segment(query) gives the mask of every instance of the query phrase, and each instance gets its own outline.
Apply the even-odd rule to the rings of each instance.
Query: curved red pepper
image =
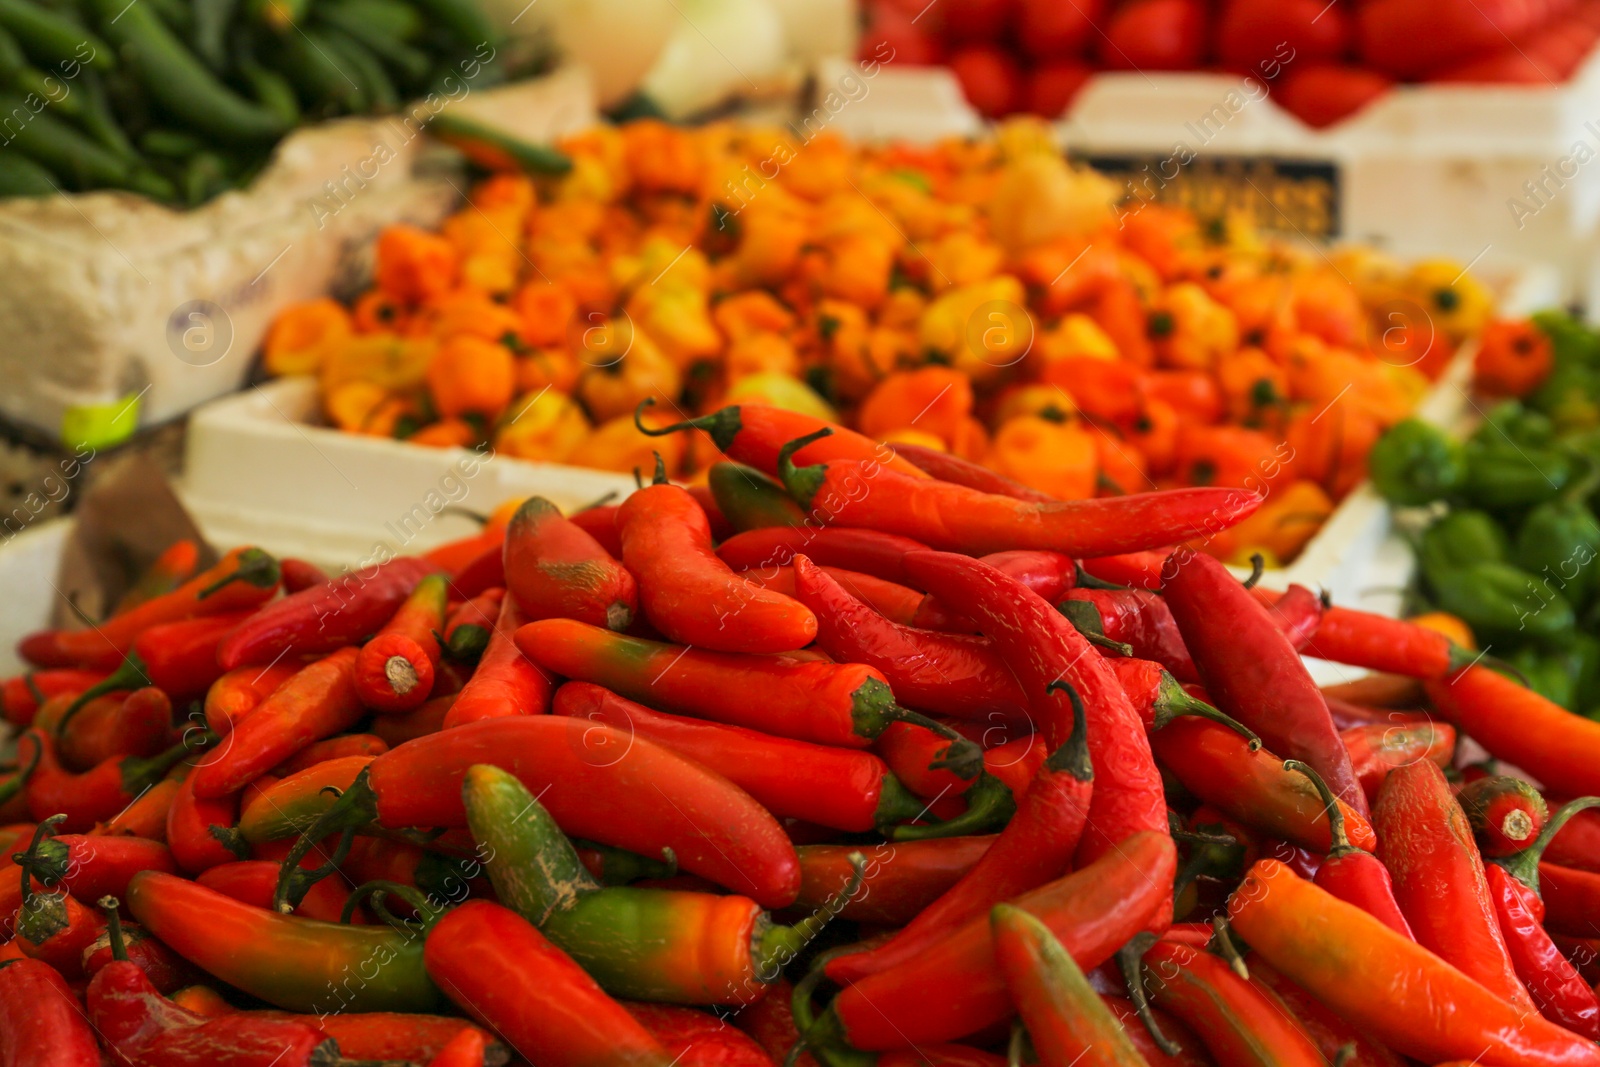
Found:
[[[1283,1012],[1296,1021],[1330,1064],[1340,1062],[1346,1067],[1406,1067],[1407,1061],[1341,1018],[1323,1003],[1258,957],[1253,957],[1248,960],[1249,980],[1252,986],[1281,1005]]]
[[[129,880],[140,871],[151,870],[175,873],[177,869],[173,855],[164,843],[140,838],[77,834],[64,834],[42,839],[20,865],[44,885],[65,889],[81,900],[96,900],[106,895],[119,896],[125,892]]]
[[[408,637],[423,649],[431,664],[437,665],[442,655],[440,637],[446,632],[450,585],[444,575],[432,574],[420,580],[407,598],[378,632],[378,636],[397,634]]]
[[[1135,657],[1158,662],[1181,681],[1197,682],[1199,675],[1166,602],[1154,593],[1136,589],[1112,590],[1092,588],[1074,588],[1065,594],[1067,603],[1062,606],[1069,618],[1075,618],[1075,609],[1067,605],[1079,603],[1092,607],[1095,613],[1084,620],[1110,640],[1129,645]]]
[[[815,564],[826,567],[839,567],[903,585],[907,582],[903,559],[907,552],[925,550],[927,546],[910,538],[864,529],[807,526],[761,528],[737,534],[718,545],[717,555],[735,571],[756,571],[760,576],[791,564],[796,555],[804,554]]]
[[[193,776],[189,775],[180,785],[168,811],[165,832],[166,840],[178,867],[192,877],[212,867],[242,859],[242,849],[225,833],[219,835],[212,830],[228,831],[237,824],[240,810],[240,798],[237,792],[204,799],[195,796]]]
[[[780,738],[744,728],[656,712],[601,687],[583,682],[569,682],[558,689],[552,704],[553,713],[613,727],[624,734],[642,736],[721,773],[779,817],[798,818],[840,830],[888,832],[895,824],[918,817],[924,806],[900,784],[883,760],[870,753]]]
[[[222,744],[197,765],[190,778],[195,797],[213,799],[235,792],[314,741],[351,729],[366,713],[355,693],[353,674],[359,650],[348,646],[306,667],[276,690],[236,726]]]
[[[1041,549],[1079,556],[1139,550],[1182,541],[1239,523],[1260,507],[1261,497],[1241,490],[1222,488],[1193,488],[1084,500],[1028,503],[930,479],[908,477],[875,460],[837,460],[799,468],[793,461],[793,452],[814,439],[801,438],[786,445],[780,454],[779,475],[789,492],[820,523],[864,527],[915,538],[934,548],[980,555],[1015,549]]]
[[[0,685],[0,713],[13,726],[28,727],[43,703],[55,696],[74,697],[107,678],[110,671],[75,668],[58,668],[28,672],[5,680]]]
[[[158,992],[167,995],[196,981],[199,975],[195,968],[170,948],[137,925],[118,923],[122,955],[140,968]],[[109,926],[84,952],[83,965],[85,975],[91,979],[118,958]]]
[[[923,595],[907,587],[863,573],[836,567],[813,567],[827,575],[880,617],[895,623],[908,626],[924,599]],[[777,568],[762,568],[752,571],[740,572],[742,576],[770,591],[796,598],[797,582],[794,565]]]
[[[1456,797],[1475,833],[1482,855],[1493,858],[1511,856],[1531,846],[1543,831],[1549,816],[1547,804],[1541,794],[1523,779],[1502,775],[1489,775],[1469,782],[1457,792]]]
[[[19,753],[26,748],[29,754],[21,757],[26,763],[37,750],[37,766],[28,780],[24,791],[33,819],[41,821],[57,813],[67,816],[59,828],[66,832],[85,832],[99,822],[113,817],[149,786],[160,780],[174,765],[190,753],[187,740],[156,756],[148,758],[120,757],[108,759],[86,772],[74,774],[64,769],[57,758],[54,742],[37,729],[31,729],[18,741]]]
[[[357,697],[367,708],[386,713],[400,713],[413,710],[427,701],[434,683],[434,665],[425,647],[409,636],[398,632],[379,635],[362,647],[353,666],[353,683]]]
[[[518,509],[507,530],[504,554],[504,584],[528,620],[563,616],[620,631],[628,629],[638,612],[638,590],[634,576],[585,530],[564,517],[557,507],[541,497],[531,497]]]
[[[1230,1067],[1325,1067],[1326,1061],[1303,1029],[1261,990],[1233,972],[1223,959],[1188,945],[1159,940],[1144,955],[1145,972],[1156,1004],[1176,1016],[1199,1035],[1214,1058]]]
[[[618,515],[623,562],[639,583],[639,601],[646,619],[669,639],[720,651],[756,653],[785,652],[805,647],[816,635],[816,620],[809,610],[791,598],[771,592],[735,573],[714,553],[709,525],[703,510],[685,490],[667,483],[644,487],[628,498]]]
[[[1342,607],[1330,607],[1323,615],[1312,639],[1303,649],[1305,655],[1381,672],[1428,680],[1445,679],[1477,660],[1477,655],[1462,648],[1437,631],[1405,621]]]
[[[1260,735],[1266,746],[1281,757],[1302,760],[1316,769],[1340,799],[1365,816],[1369,807],[1323,698],[1295,648],[1267,608],[1258,602],[1218,560],[1200,553],[1175,553],[1163,594],[1214,704]]]
[[[1445,722],[1411,721],[1403,720],[1378,722],[1341,729],[1340,737],[1350,755],[1352,767],[1370,804],[1374,804],[1385,779],[1395,768],[1420,759],[1432,761],[1442,768],[1449,765],[1455,751],[1457,736],[1455,729]]]
[[[1378,835],[1377,854],[1392,875],[1396,899],[1417,941],[1514,1006],[1533,1014],[1537,1010],[1517,975],[1496,918],[1483,864],[1466,817],[1454,798],[1441,770],[1431,762],[1422,761],[1397,768],[1385,783],[1374,810],[1374,826]]]
[[[1093,792],[1088,823],[1077,854],[1081,863],[1099,857],[1128,835],[1143,830],[1167,832],[1166,806],[1160,776],[1139,718],[1115,676],[1088,642],[1055,608],[1015,580],[978,561],[953,554],[917,553],[906,556],[907,571],[946,604],[978,621],[1024,687],[1035,724],[1051,750],[1060,748],[1072,734],[1072,703],[1051,685],[1064,680],[1083,701],[1089,718],[1088,737],[1092,762],[1103,773]]]
[[[1575,714],[1481,664],[1467,669],[1446,682],[1430,681],[1425,687],[1435,707],[1461,730],[1494,755],[1528,772],[1549,790],[1570,795],[1600,794],[1600,723]]]
[[[1081,560],[1085,573],[1102,581],[1154,593],[1160,592],[1164,581],[1169,559],[1175,546],[1169,546],[1162,549],[1150,550],[1086,558]]]
[[[1544,859],[1548,862],[1581,870],[1600,871],[1600,811],[1586,810],[1577,812],[1559,829],[1545,850]],[[1560,808],[1566,799],[1553,796],[1548,799],[1548,804]]]
[[[1138,1009],[1130,999],[1101,993],[1101,999],[1123,1025],[1128,1035],[1150,1067],[1215,1067],[1214,1062],[1206,1051],[1204,1046],[1188,1027],[1174,1017],[1154,1008],[1146,1008],[1147,1016],[1154,1020],[1158,1030],[1180,1048],[1178,1053],[1170,1055],[1160,1047],[1139,1018]]]
[[[1015,579],[1051,603],[1057,603],[1075,586],[1077,566],[1072,558],[1057,552],[1023,550],[998,552],[982,557],[982,561]],[[911,625],[925,629],[970,634],[979,628],[974,621],[952,611],[931,595],[924,598],[910,621]]]
[[[964,877],[996,840],[996,835],[961,837],[935,838],[909,842],[888,842],[873,846],[821,844],[801,845],[797,848],[802,876],[801,887],[794,908],[812,911],[825,905],[839,906],[838,918],[890,926],[904,926]],[[864,891],[839,904],[839,899],[855,872],[850,856],[865,853]]]
[[[207,691],[203,710],[204,726],[220,738],[231,732],[235,723],[249,714],[284,683],[299,673],[304,664],[293,662],[262,667],[252,666],[229,672],[217,679]]]
[[[623,1003],[629,1014],[659,1041],[679,1067],[772,1067],[772,1061],[756,1042],[715,1015],[682,1006],[633,1001]]]
[[[490,540],[480,553],[450,575],[449,586],[454,596],[461,598],[470,598],[490,588],[506,586],[502,529],[501,536]]]
[[[504,589],[495,588],[485,591],[455,607],[450,613],[443,635],[453,658],[474,663],[481,657],[494,631],[506,593]]]
[[[7,1067],[100,1067],[102,1060],[96,1037],[74,994],[59,972],[43,962],[26,959],[0,963],[0,1063]]]
[[[1073,704],[1074,726],[1072,737],[1047,759],[1005,829],[970,872],[886,943],[867,951],[836,956],[827,963],[827,974],[836,982],[853,982],[909,960],[970,919],[986,913],[989,908],[1059,877],[1069,866],[1086,823],[1095,776],[1090,763],[1084,708],[1075,693],[1068,692]]]
[[[340,1012],[321,1015],[300,1015],[278,1011],[253,1012],[260,1017],[297,1021],[315,1025],[338,1043],[340,1054],[347,1059],[398,1061],[415,1064],[426,1064],[462,1033],[476,1035],[478,1056],[471,1067],[502,1067],[511,1055],[505,1045],[490,1034],[460,1017],[398,1012]]]
[[[606,504],[590,507],[576,512],[569,516],[569,521],[590,535],[611,557],[620,559],[622,550],[617,518],[621,505]]]
[[[874,742],[873,748],[903,785],[920,800],[918,816],[926,816],[930,811],[943,821],[898,827],[890,835],[899,842],[932,837],[991,832],[1008,822],[1017,805],[1009,786],[1002,780],[986,773],[982,753],[975,744],[957,736],[957,743],[922,726],[909,723],[892,723]]]
[[[122,595],[112,611],[113,615],[127,612],[141,604],[172,591],[193,575],[200,562],[201,551],[198,542],[186,538],[175,541],[162,551]]]
[[[487,719],[545,714],[549,708],[553,684],[546,672],[519,650],[514,637],[525,622],[514,599],[508,595],[502,599],[495,627],[472,675],[455,699],[444,719],[445,730]]]
[[[290,557],[280,560],[280,567],[285,593],[293,594],[314,586],[325,584],[331,580],[329,575],[320,567],[303,559]]]
[[[300,591],[265,607],[226,638],[219,647],[217,660],[226,671],[250,664],[276,662],[281,656],[325,653],[361,642],[379,630],[394,614],[421,579],[437,569],[431,564],[417,557],[400,557],[365,570],[351,573],[329,583]]]
[[[285,778],[318,765],[354,757],[374,757],[388,751],[391,746],[382,738],[374,734],[344,734],[313,743],[273,769],[270,773],[280,778]]]
[[[1046,502],[1056,498],[1005,476],[987,467],[950,453],[909,443],[899,442],[894,445],[894,452],[933,478],[988,493],[1031,502]]]
[[[646,428],[635,414],[636,426],[648,436],[661,436],[686,429],[704,430],[718,449],[728,457],[776,477],[782,448],[794,439],[826,429],[829,434],[799,450],[805,461],[814,463],[835,460],[872,460],[913,479],[930,480],[917,466],[897,456],[893,448],[854,431],[815,417],[768,405],[744,404],[722,408],[716,412],[658,429]],[[640,410],[654,402],[647,399]]]
[[[150,757],[172,744],[172,704],[165,691],[154,687],[144,687],[121,697],[111,694],[91,700],[70,721],[63,717],[64,706],[53,699],[47,702],[35,720],[36,728],[56,734],[57,752],[62,764],[76,771],[88,769],[106,760],[122,756]]]
[[[1330,822],[1332,842],[1313,879],[1316,885],[1340,899],[1358,906],[1407,939],[1415,939],[1395,897],[1392,879],[1387,867],[1376,856],[1352,845],[1346,832],[1345,816],[1326,784],[1308,765],[1287,760],[1284,767],[1304,774],[1318,790]]]
[[[1517,973],[1544,1017],[1592,1041],[1600,1041],[1600,1000],[1552,940],[1541,923],[1544,907],[1533,890],[1496,863],[1486,866],[1487,884],[1509,955]]]
[[[1545,910],[1544,923],[1550,931],[1575,937],[1594,938],[1600,937],[1600,890],[1600,874],[1546,862],[1539,864],[1539,884]]]
[[[672,1056],[619,1004],[610,998],[571,958],[544,938],[537,929],[510,909],[485,901],[470,901],[444,915],[430,931],[423,950],[427,971],[443,992],[477,1020],[499,1033],[519,1056],[545,1067],[670,1067]]]

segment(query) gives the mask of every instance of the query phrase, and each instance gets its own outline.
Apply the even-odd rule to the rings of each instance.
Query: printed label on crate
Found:
[[[1310,238],[1331,238],[1341,235],[1340,174],[1337,163],[1253,156],[1197,155],[1180,144],[1171,154],[1088,155],[1081,158],[1090,166],[1125,184],[1126,195],[1119,209],[1127,217],[1149,201],[1187,207],[1204,221],[1243,216],[1261,230],[1291,233]]]

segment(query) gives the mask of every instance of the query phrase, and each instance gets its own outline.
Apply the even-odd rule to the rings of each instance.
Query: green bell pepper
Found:
[[[1463,447],[1441,429],[1413,417],[1396,424],[1373,446],[1368,459],[1369,474],[1377,491],[1391,503],[1404,506],[1420,506],[1449,496],[1459,488],[1467,474]]]
[[[1496,520],[1485,512],[1467,509],[1458,509],[1447,513],[1425,531],[1418,546],[1418,559],[1425,581],[1434,588],[1453,582],[1461,569],[1480,562],[1504,562],[1509,559],[1511,548],[1507,534]]]
[[[1552,500],[1538,506],[1527,516],[1518,532],[1513,560],[1519,567],[1548,581],[1576,608],[1581,609],[1591,601],[1596,589],[1600,566],[1595,560],[1600,554],[1600,522],[1585,504],[1573,501]]]
[[[1469,564],[1450,572],[1445,580],[1429,579],[1435,602],[1440,609],[1461,618],[1479,637],[1489,642],[1521,643],[1527,641],[1549,644],[1570,633],[1574,626],[1575,616],[1571,605],[1545,580],[1505,562],[1488,561]]]
[[[1546,309],[1531,315],[1531,320],[1551,341],[1554,358],[1557,365],[1575,363],[1600,368],[1600,333],[1592,329],[1581,319],[1559,309]]]

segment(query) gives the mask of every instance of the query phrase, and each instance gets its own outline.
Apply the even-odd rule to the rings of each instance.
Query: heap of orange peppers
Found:
[[[1324,253],[1266,240],[1237,223],[1151,203],[1115,204],[1110,184],[1062,159],[1041,126],[1015,119],[987,141],[877,147],[724,124],[686,130],[651,121],[593,128],[560,144],[576,165],[560,179],[495,173],[435,233],[396,224],[378,239],[373,287],[350,306],[324,298],[284,310],[264,344],[269,373],[318,375],[329,420],[341,429],[443,447],[485,442],[516,458],[649,472],[660,449],[672,474],[692,480],[718,457],[708,438],[646,438],[632,414],[648,398],[657,426],[745,399],[839,419],[876,438],[952,451],[1063,500],[1180,485],[1239,485],[1270,494],[1261,512],[1211,545],[1222,558],[1286,561],[1299,552],[1342,496],[1364,478],[1366,452],[1381,433],[1411,410],[1458,345],[1489,318],[1491,298],[1459,265],[1436,260],[1405,268],[1366,249]]]

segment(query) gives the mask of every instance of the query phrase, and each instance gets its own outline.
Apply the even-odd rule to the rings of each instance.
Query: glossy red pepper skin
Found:
[[[1159,663],[1181,681],[1194,682],[1199,680],[1198,672],[1166,603],[1156,594],[1139,589],[1113,590],[1075,588],[1065,593],[1065,600],[1089,604],[1096,610],[1102,632],[1108,639],[1130,645],[1134,656]]]
[[[225,639],[219,647],[217,660],[226,671],[250,664],[276,662],[280,656],[326,653],[366,640],[387,622],[422,578],[436,570],[431,563],[416,557],[401,557],[286,597],[264,608]]]
[[[1199,1035],[1214,1058],[1233,1067],[1325,1067],[1321,1053],[1297,1023],[1259,989],[1233,972],[1224,960],[1191,946],[1165,940],[1156,942],[1144,955],[1144,967],[1153,1002],[1180,1019]]]
[[[964,878],[996,840],[997,835],[924,839],[910,842],[888,842],[872,846],[813,844],[796,847],[803,877],[795,908],[813,910],[836,900],[853,876],[849,854],[862,851],[867,859],[864,882],[868,889],[846,900],[838,912],[839,918],[888,926],[903,926]]]
[[[1352,767],[1370,804],[1374,804],[1385,779],[1395,768],[1420,759],[1430,760],[1442,768],[1448,765],[1456,747],[1457,733],[1447,722],[1416,722],[1372,723],[1340,730],[1340,737],[1350,755]]]
[[[981,557],[983,561],[1020,582],[1051,603],[1058,603],[1076,583],[1076,562],[1070,557],[1057,552],[1037,551],[1004,551]],[[948,609],[934,597],[928,596],[920,604],[910,623],[920,628],[953,632],[974,632],[979,628],[974,621]]]
[[[196,883],[234,900],[260,908],[269,909],[280,871],[277,863],[259,860],[244,860],[230,862],[209,868],[197,876]],[[342,912],[349,895],[342,879],[330,878],[315,883],[293,913],[302,918],[334,923],[340,922]],[[356,925],[366,921],[358,911],[350,921]]]
[[[986,914],[989,909],[1061,876],[1069,867],[1088,818],[1095,776],[1089,758],[1082,705],[1075,709],[1076,724],[1072,738],[1047,759],[1019,804],[1015,815],[971,871],[923,911],[888,942],[869,951],[833,957],[825,967],[830,978],[838,982],[853,982],[908,961],[972,918]]]
[[[902,625],[909,626],[924,598],[922,594],[905,586],[863,573],[837,567],[818,568],[883,619]],[[740,572],[742,576],[769,591],[796,598],[796,583],[794,565],[777,568],[760,568],[750,571]]]
[[[716,553],[734,570],[759,576],[791,564],[795,556],[804,554],[818,566],[843,568],[903,585],[907,582],[903,559],[906,553],[926,549],[926,545],[906,537],[871,530],[836,527],[768,527],[739,533],[720,544]]]
[[[1554,943],[1541,923],[1545,909],[1536,892],[1498,864],[1488,864],[1486,868],[1486,877],[1500,927],[1517,974],[1545,1018],[1593,1041],[1600,1041],[1600,1000]]]
[[[181,539],[172,543],[157,556],[146,569],[121,596],[112,611],[113,615],[124,613],[143,603],[172,591],[193,575],[200,564],[200,545],[192,539]]]
[[[1547,862],[1577,869],[1600,872],[1600,811],[1584,810],[1576,813],[1561,827],[1547,846],[1543,856]],[[1550,808],[1560,807],[1566,798],[1551,797],[1548,801]]]
[[[782,737],[850,748],[865,748],[891,722],[899,719],[890,688],[879,671],[862,664],[838,664],[787,656],[753,657],[704,650],[627,637],[571,620],[543,620],[525,625],[516,635],[517,646],[546,670],[561,677],[598,684],[646,706],[759,730]],[[760,701],[750,700],[752,693],[761,693]]]
[[[1194,794],[1238,821],[1307,848],[1322,851],[1332,846],[1330,824],[1322,798],[1307,778],[1284,768],[1281,757],[1265,749],[1251,751],[1247,740],[1226,726],[1196,717],[1184,715],[1150,736],[1158,759]],[[1358,848],[1371,849],[1375,843],[1371,823],[1339,799],[1350,839]]]
[[[1318,789],[1331,822],[1332,847],[1328,849],[1313,876],[1316,885],[1342,900],[1360,907],[1409,940],[1415,939],[1395,897],[1392,878],[1388,870],[1376,856],[1351,844],[1343,812],[1326,785],[1303,764],[1294,763],[1286,766],[1307,776]]]
[[[213,826],[223,830],[232,829],[238,822],[241,801],[237,792],[203,800],[194,794],[193,775],[189,775],[180,785],[167,814],[166,840],[178,867],[186,873],[193,876],[218,865],[235,861],[243,857],[231,846],[211,830]]]
[[[1066,681],[1082,700],[1088,715],[1088,738],[1092,763],[1103,772],[1093,792],[1088,822],[1078,849],[1078,862],[1088,862],[1115,848],[1123,838],[1143,830],[1167,833],[1166,806],[1159,773],[1141,722],[1116,677],[1082,635],[1047,602],[1011,578],[975,560],[951,554],[919,553],[905,557],[909,573],[950,607],[976,619],[1016,675],[1028,697],[1033,721],[1050,750],[1058,749],[1072,734],[1072,707],[1068,697],[1051,683]]]
[[[623,563],[639,582],[639,603],[650,625],[672,640],[720,651],[752,653],[784,652],[802,648],[816,636],[816,620],[809,610],[791,598],[764,589],[733,572],[713,551],[710,527],[703,510],[685,490],[670,484],[648,486],[629,497],[618,514]]]
[[[1369,807],[1323,698],[1295,648],[1276,623],[1272,614],[1215,558],[1199,553],[1175,553],[1163,594],[1208,692],[1217,706],[1260,735],[1265,746],[1281,757],[1300,760],[1314,767],[1338,797],[1365,817]]]
[[[1377,855],[1392,875],[1396,899],[1417,941],[1512,1005],[1533,1014],[1537,1010],[1516,974],[1497,920],[1483,864],[1466,817],[1438,766],[1423,760],[1394,770],[1385,784],[1374,810],[1374,826],[1378,835]]]
[[[374,757],[388,751],[390,746],[385,740],[374,734],[344,734],[313,743],[283,763],[272,769],[270,773],[280,778],[285,778],[323,763],[354,757]]]
[[[270,1010],[250,1013],[265,1018],[296,1021],[316,1026],[338,1043],[341,1056],[347,1059],[390,1061],[426,1064],[462,1032],[477,1034],[482,1041],[474,1067],[501,1067],[509,1057],[509,1049],[494,1036],[460,1017],[401,1012],[338,1012],[321,1015],[305,1015]]]
[[[779,738],[752,730],[657,712],[590,683],[569,682],[556,691],[552,713],[610,726],[627,735],[647,738],[724,775],[779,817],[797,818],[845,831],[866,832],[916,817],[922,807],[894,781],[885,762],[871,753]]]
[[[296,676],[279,687],[233,729],[228,739],[197,765],[190,778],[196,798],[213,799],[234,792],[315,741],[349,730],[366,714],[354,690],[354,666],[360,650],[347,646],[303,668]]]
[[[983,913],[909,962],[867,977],[842,991],[817,1023],[820,1038],[835,1034],[856,1049],[885,1050],[955,1039],[1004,1020],[1013,1012],[995,956],[988,915]],[[1079,870],[1010,901],[1044,922],[1085,971],[1109,958],[1136,933],[1157,921],[1164,929],[1177,856],[1170,836],[1141,831]]]
[[[1280,1004],[1284,1014],[1295,1020],[1328,1062],[1333,1064],[1342,1053],[1346,1067],[1405,1067],[1407,1061],[1342,1019],[1319,1000],[1258,957],[1248,959],[1249,982],[1258,992]]]
[[[24,764],[38,751],[38,764],[23,789],[29,809],[36,822],[60,813],[68,816],[58,829],[70,833],[86,832],[97,823],[116,816],[146,788],[160,780],[172,766],[188,754],[182,745],[150,758],[120,757],[109,759],[80,774],[74,774],[61,767],[53,741],[37,729],[30,729],[18,742],[19,756]]]
[[[490,588],[506,586],[502,538],[490,542],[474,557],[450,576],[449,583],[452,594],[460,598],[470,598]]]
[[[321,567],[302,559],[288,557],[279,561],[285,593],[293,594],[314,586],[326,584],[332,579]]]
[[[1540,879],[1539,883],[1545,911],[1544,922],[1549,930],[1570,936],[1590,938],[1600,937],[1600,874],[1546,862],[1539,865]]]
[[[59,972],[44,963],[29,959],[8,962],[0,967],[0,1064],[4,1067],[100,1067],[101,1057],[95,1035],[77,1002],[77,998]]]
[[[275,594],[280,580],[277,562],[257,547],[241,547],[228,552],[218,563],[165,595],[158,596],[97,626],[77,631],[43,631],[25,637],[19,645],[20,656],[42,667],[86,667],[114,670],[133,648],[138,636],[153,625],[256,608]]]
[[[674,1005],[632,1001],[623,1003],[629,1014],[657,1039],[679,1067],[771,1067],[772,1061],[755,1041],[719,1018],[706,1012]]]
[[[365,706],[384,713],[401,713],[413,710],[427,701],[434,683],[434,665],[424,646],[404,633],[379,634],[360,649],[353,670],[353,682],[358,698]]]
[[[532,497],[521,506],[509,524],[504,549],[504,584],[528,620],[563,616],[620,631],[628,629],[638,612],[638,590],[634,575],[582,528],[562,516],[560,510],[542,497]]]
[[[1437,631],[1405,621],[1342,607],[1331,607],[1325,611],[1313,637],[1303,650],[1306,655],[1376,671],[1420,679],[1437,680],[1447,678],[1474,661],[1475,654],[1462,649]]]
[[[195,982],[199,975],[196,969],[170,948],[135,924],[121,923],[120,928],[126,957],[142,970],[156,990],[164,995]],[[86,977],[91,979],[115,959],[108,927],[84,952],[83,967]]]
[[[1029,502],[1046,502],[1056,498],[1007,477],[982,465],[952,454],[913,444],[897,443],[894,447],[895,454],[911,463],[933,478],[984,492]]]
[[[591,507],[574,513],[568,518],[571,522],[589,534],[609,554],[614,558],[621,559],[621,541],[616,519],[621,505],[607,504]]]
[[[444,728],[451,729],[470,723],[493,718],[541,715],[548,711],[554,685],[547,672],[521,652],[514,641],[515,635],[525,621],[512,597],[506,596],[501,602],[494,630],[474,672],[445,715]]]
[[[122,756],[150,757],[172,744],[172,704],[164,690],[146,686],[121,697],[110,695],[91,700],[56,733],[58,755],[65,766],[76,771],[86,770],[106,760]],[[53,730],[52,701],[46,704],[36,722],[44,730]]]
[[[1165,579],[1168,562],[1175,545],[1166,548],[1085,558],[1080,561],[1086,573],[1103,581],[1149,592],[1159,592]]]
[[[1525,770],[1551,791],[1569,795],[1600,795],[1600,723],[1573,714],[1513,680],[1481,665],[1468,668],[1446,682],[1430,681],[1425,687],[1435,707],[1464,733],[1480,743],[1492,755]]]
[[[47,963],[70,981],[84,977],[83,960],[85,952],[101,935],[106,923],[100,914],[80,903],[66,891],[58,890],[32,891],[17,916],[15,938],[17,945],[27,957]]]
[[[175,874],[178,868],[168,847],[160,842],[132,837],[101,836],[93,834],[63,834],[44,839],[29,861],[33,876],[53,887],[67,890],[81,900],[93,901],[107,895],[121,896],[133,875],[150,869]]]
[[[428,972],[443,991],[480,1022],[498,1032],[519,1056],[546,1067],[668,1067],[673,1058],[621,1005],[611,999],[577,964],[513,911],[486,901],[471,901],[447,913],[430,931],[423,952]]]
[[[18,727],[29,727],[41,705],[52,697],[59,696],[73,697],[108,678],[110,671],[76,668],[58,668],[27,672],[5,680],[0,685],[0,711],[7,722]]]
[[[215,681],[207,691],[203,708],[204,726],[220,738],[231,732],[235,723],[249,714],[284,683],[298,674],[304,664],[297,663],[281,663],[266,667],[251,666],[228,672]]]
[[[218,649],[225,638],[253,615],[252,611],[220,614],[154,626],[144,631],[134,643],[133,651],[141,660],[150,683],[166,691],[173,700],[179,702],[201,697],[224,672],[218,661]]]
[[[752,1037],[765,1051],[774,1065],[783,1063],[784,1059],[801,1037],[793,1015],[792,1002],[793,986],[781,976],[773,985],[768,995],[742,1009],[730,1020],[740,1031]],[[807,1051],[802,1051],[793,1067],[819,1067],[817,1060]]]

